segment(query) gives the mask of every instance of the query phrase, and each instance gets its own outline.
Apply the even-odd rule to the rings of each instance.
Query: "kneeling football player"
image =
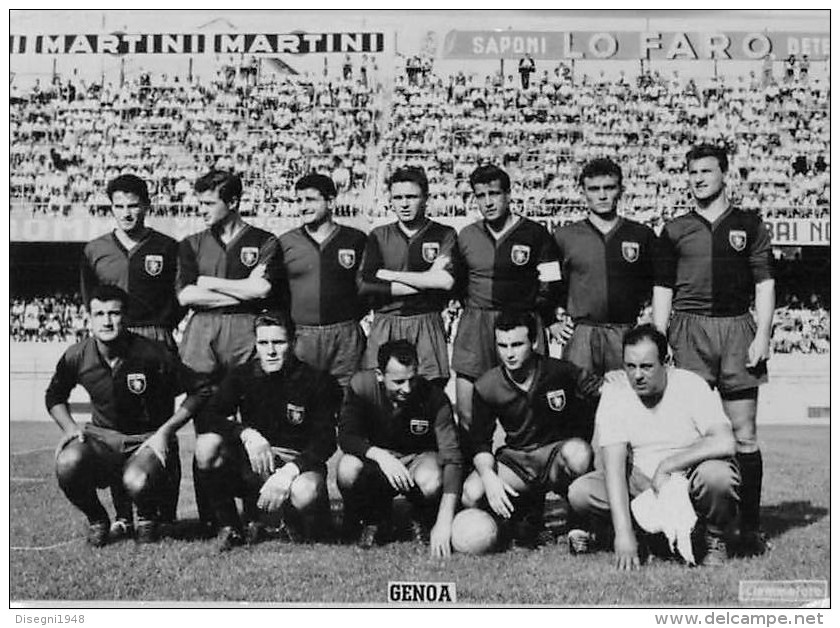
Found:
[[[109,516],[97,496],[96,488],[118,487],[117,493],[126,492],[138,510],[137,541],[145,544],[158,539],[160,512],[180,475],[180,467],[172,460],[179,450],[174,445],[177,430],[188,421],[210,394],[209,386],[191,379],[175,354],[163,344],[129,332],[123,325],[123,315],[128,303],[128,295],[117,286],[101,285],[91,291],[89,304],[92,336],[70,347],[60,359],[46,393],[46,407],[64,433],[56,452],[56,473],[60,487],[70,501],[87,516],[89,524],[87,542],[96,547],[104,546],[112,536],[123,536],[133,529],[133,522],[125,520],[114,521],[120,525],[111,531]],[[78,383],[89,393],[92,409],[92,421],[81,427],[73,420],[68,402],[71,391]],[[175,397],[185,391],[189,393],[182,405],[173,413]]]
[[[206,485],[219,529],[219,551],[227,551],[243,542],[256,543],[265,536],[266,529],[259,512],[282,512],[284,533],[293,541],[320,540],[329,527],[329,503],[326,486],[326,462],[336,449],[335,426],[341,399],[340,387],[333,377],[298,360],[294,354],[294,325],[284,313],[262,313],[255,319],[256,356],[228,373],[198,420],[199,437],[196,442],[196,467]],[[234,501],[237,496],[242,498],[244,526]],[[239,420],[230,420],[239,411]]]
[[[339,422],[339,443],[344,454],[338,464],[337,479],[344,501],[345,533],[362,524],[358,545],[367,550],[376,542],[386,540],[390,528],[393,497],[403,494],[412,506],[412,532],[415,540],[424,542],[428,533],[432,556],[445,557],[451,553],[451,527],[462,484],[462,458],[451,403],[443,390],[417,374],[418,358],[415,346],[405,340],[394,340],[381,345],[378,351],[377,368],[354,374],[346,391]]]
[[[550,490],[565,497],[570,481],[588,471],[592,461],[590,441],[593,430],[595,402],[602,381],[566,361],[543,356],[536,352],[537,325],[534,316],[529,312],[505,311],[496,319],[494,335],[501,364],[477,379],[474,390],[472,423],[466,427],[475,469],[465,481],[462,499],[464,507],[474,508],[486,503],[495,515],[513,523],[514,541],[526,547],[535,547],[550,541],[543,519],[545,493]],[[492,444],[497,418],[505,433],[505,444],[492,454]]]

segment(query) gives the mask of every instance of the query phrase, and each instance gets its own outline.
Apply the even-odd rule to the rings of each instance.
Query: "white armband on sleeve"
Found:
[[[539,274],[539,281],[542,282],[547,283],[561,280],[561,273],[559,261],[553,261],[551,262],[545,262],[537,265],[537,269]]]

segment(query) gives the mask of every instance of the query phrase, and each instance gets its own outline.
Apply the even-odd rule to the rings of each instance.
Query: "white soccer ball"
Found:
[[[475,508],[468,508],[457,514],[453,521],[452,528],[452,546],[455,551],[468,554],[477,555],[485,554],[494,550],[499,536],[499,528],[494,518],[486,511]]]

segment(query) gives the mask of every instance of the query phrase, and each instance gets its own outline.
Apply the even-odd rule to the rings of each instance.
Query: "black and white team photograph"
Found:
[[[826,9],[505,9],[226,9],[9,10],[9,603],[15,623],[95,623],[97,609],[115,621],[141,621],[125,608],[210,610],[253,608],[554,608],[556,619],[622,618],[640,624],[827,624],[831,605],[830,444],[830,11]]]

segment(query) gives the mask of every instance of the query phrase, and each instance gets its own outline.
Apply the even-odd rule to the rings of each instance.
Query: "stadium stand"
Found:
[[[72,212],[107,213],[104,183],[121,169],[134,171],[150,181],[154,210],[159,215],[191,216],[196,208],[191,186],[200,171],[213,166],[244,173],[243,214],[294,216],[292,182],[310,169],[331,174],[339,189],[337,216],[385,215],[384,182],[392,169],[405,164],[424,165],[430,180],[430,215],[463,216],[469,207],[468,173],[479,163],[496,162],[512,173],[514,209],[531,216],[558,217],[562,223],[579,218],[585,211],[574,179],[581,162],[596,156],[617,156],[625,174],[624,212],[655,227],[687,207],[683,158],[688,146],[700,140],[725,144],[733,155],[729,186],[743,207],[758,210],[766,217],[821,218],[829,216],[830,145],[828,84],[804,77],[772,83],[754,75],[734,79],[723,76],[704,82],[656,72],[611,80],[582,76],[574,81],[566,66],[559,65],[523,90],[514,76],[440,76],[425,72],[411,80],[399,75],[388,103],[366,79],[314,79],[290,75],[240,81],[222,70],[208,83],[144,74],[122,86],[90,84],[64,79],[26,91],[13,90],[10,107],[11,211],[61,216]]]
[[[654,227],[687,208],[683,158],[689,146],[701,140],[726,145],[733,157],[729,186],[744,207],[761,211],[765,216],[818,218],[828,216],[830,175],[828,85],[806,80],[764,84],[755,77],[731,79],[721,76],[701,84],[677,74],[641,73],[636,79],[600,80],[585,76],[576,83],[563,65],[545,73],[528,89],[522,89],[517,78],[497,75],[480,80],[460,74],[418,85],[398,80],[384,140],[383,161],[396,167],[405,164],[424,165],[429,172],[432,211],[440,215],[463,215],[469,197],[468,174],[478,164],[492,161],[510,170],[514,184],[512,195],[526,214],[534,216],[560,216],[563,222],[578,219],[585,211],[574,181],[580,163],[595,156],[618,156],[625,176],[625,213]]]
[[[310,169],[330,173],[339,188],[337,215],[355,215],[360,209],[368,176],[368,154],[376,140],[372,101],[375,92],[362,81],[313,82],[305,78],[285,77],[281,80],[247,84],[235,83],[222,71],[209,83],[143,75],[120,86],[78,83],[60,79],[42,88],[38,83],[27,94],[16,89],[11,100],[10,193],[12,210],[60,216],[79,211],[103,216],[109,205],[102,191],[108,180],[123,170],[132,171],[150,182],[154,212],[160,215],[193,215],[196,204],[191,185],[200,172],[213,167],[243,172],[246,192],[242,209],[244,214],[290,215],[294,212],[292,186],[295,179]]]
[[[800,72],[774,80],[756,73],[735,78],[723,75],[704,81],[646,71],[633,78],[575,77],[564,63],[535,76],[526,90],[513,75],[437,75],[428,63],[418,72],[407,62],[405,73],[396,77],[393,89],[384,91],[367,73],[346,73],[340,77],[241,74],[221,66],[212,81],[141,74],[121,85],[91,83],[65,77],[24,90],[10,87],[10,212],[22,216],[106,216],[110,207],[104,185],[121,170],[138,173],[150,183],[153,215],[178,217],[195,215],[194,179],[210,166],[242,172],[245,184],[242,214],[295,217],[293,181],[307,171],[330,173],[338,188],[336,216],[380,218],[388,213],[385,181],[395,167],[421,164],[430,181],[429,215],[451,217],[466,216],[470,208],[469,172],[480,163],[499,163],[512,174],[514,212],[564,223],[581,218],[586,211],[575,180],[581,163],[598,155],[618,158],[626,178],[622,212],[656,228],[688,207],[683,159],[688,147],[699,140],[725,144],[731,155],[729,189],[741,205],[768,217],[817,219],[830,217],[829,84]],[[51,295],[10,301],[10,338],[20,341],[69,341],[86,335],[87,315],[77,296]],[[829,315],[816,296],[781,292],[773,342],[776,352],[822,353],[830,346]],[[450,328],[458,318],[454,304],[446,314]]]

